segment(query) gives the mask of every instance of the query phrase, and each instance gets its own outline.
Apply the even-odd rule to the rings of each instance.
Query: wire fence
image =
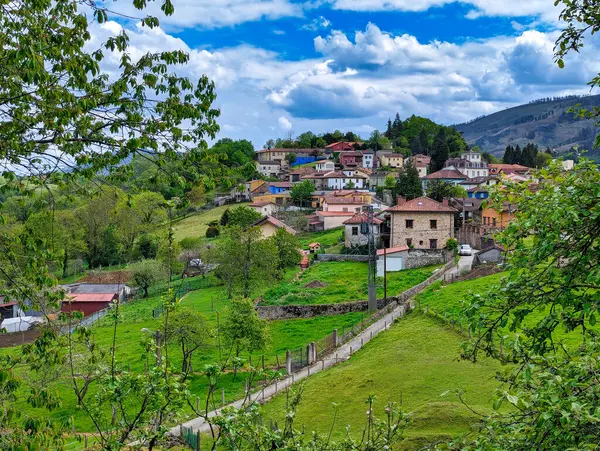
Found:
[[[184,296],[191,291],[189,280],[184,283],[181,283],[177,288],[173,295],[173,299],[179,299]],[[163,305],[159,305],[152,310],[152,318],[158,318],[163,314],[165,309]]]
[[[180,434],[183,441],[187,444],[194,450],[199,451],[201,448],[201,436],[200,431],[194,432],[193,429],[181,426]]]

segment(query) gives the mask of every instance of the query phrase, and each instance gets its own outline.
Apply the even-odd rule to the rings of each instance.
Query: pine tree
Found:
[[[420,139],[418,137],[414,137],[411,142],[410,145],[411,150],[413,155],[419,154],[423,154],[425,151],[422,146],[421,143]]]
[[[392,123],[391,119],[388,119],[386,131],[384,134],[387,138],[392,139],[393,139],[394,135],[394,132]]]
[[[506,147],[506,148],[502,159],[504,164],[513,164],[514,158],[514,148],[510,145]]]
[[[522,159],[523,155],[522,156],[522,151],[519,145],[517,145],[514,150],[514,154],[512,164],[521,164]]]
[[[407,164],[401,171],[397,182],[396,191],[397,194],[404,197],[409,200],[414,199],[423,195],[423,190],[421,180],[420,180],[418,171],[415,166],[411,164]]]
[[[420,143],[425,155],[429,155],[430,153],[429,139],[427,133],[425,129],[421,129],[419,136],[419,139]]]
[[[433,172],[439,171],[441,169],[445,166],[445,163],[449,156],[449,147],[444,138],[444,133],[438,133],[434,142],[431,153],[431,167]]]

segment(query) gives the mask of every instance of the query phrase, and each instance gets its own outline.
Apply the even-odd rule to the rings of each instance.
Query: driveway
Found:
[[[473,248],[471,256],[460,256],[460,258],[457,266],[451,269],[446,273],[445,278],[448,281],[452,281],[456,277],[460,276],[460,275],[470,271],[472,268],[473,261],[475,253],[479,251]]]

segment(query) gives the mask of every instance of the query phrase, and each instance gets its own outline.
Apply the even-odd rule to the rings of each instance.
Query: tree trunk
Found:
[[[145,286],[143,287],[144,291],[144,297],[147,298],[149,297],[148,286]]]
[[[67,249],[65,247],[64,251],[63,260],[63,268],[62,277],[65,278],[67,277],[68,261],[69,256],[68,253]]]

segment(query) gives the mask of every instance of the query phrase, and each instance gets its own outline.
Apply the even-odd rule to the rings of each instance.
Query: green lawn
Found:
[[[338,303],[365,300],[368,296],[367,278],[368,272],[368,264],[359,262],[321,262],[314,264],[302,274],[298,280],[293,282],[284,282],[268,290],[264,295],[263,305],[320,304]],[[415,285],[420,283],[428,278],[438,266],[431,266],[422,268],[407,270],[388,274],[387,281],[387,290],[388,296],[396,295]],[[323,282],[326,286],[321,288],[308,288],[304,286],[313,281]],[[383,279],[379,279],[378,284],[378,297],[384,297]]]
[[[227,208],[233,208],[243,204],[238,204],[236,205],[227,205],[213,208],[193,215],[178,221],[174,225],[174,236],[176,241],[180,241],[185,238],[200,238],[205,237],[205,234],[208,227],[208,223],[214,220],[219,220],[224,212]]]
[[[344,239],[344,229],[345,228],[341,227],[321,232],[305,233],[298,234],[297,238],[302,248],[307,249],[310,243],[317,242],[321,244],[322,248],[326,248],[337,244]]]
[[[450,330],[441,326],[439,322],[422,314],[414,313],[399,321],[387,332],[379,335],[348,361],[324,372],[314,375],[305,382],[305,392],[296,416],[296,425],[299,429],[305,424],[307,431],[315,430],[325,434],[331,427],[334,409],[333,404],[337,404],[338,416],[334,429],[334,437],[338,439],[343,436],[346,425],[350,426],[352,435],[359,436],[365,423],[365,400],[371,393],[377,396],[375,408],[378,416],[383,417],[383,410],[387,401],[402,403],[402,408],[413,415],[413,422],[407,432],[407,442],[400,448],[411,449],[439,440],[443,440],[467,432],[469,426],[477,421],[477,417],[459,402],[455,390],[464,390],[467,403],[477,411],[490,412],[493,393],[498,384],[494,377],[501,368],[497,361],[483,360],[476,364],[459,360],[459,353],[462,337]],[[276,418],[281,425],[285,406],[285,395],[280,395],[263,407],[266,418]]]

